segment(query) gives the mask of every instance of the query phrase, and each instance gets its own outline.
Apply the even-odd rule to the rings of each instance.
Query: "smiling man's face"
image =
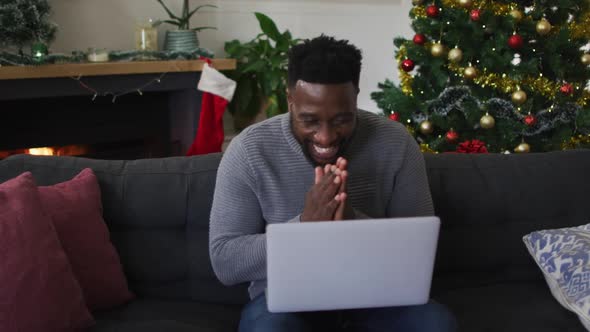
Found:
[[[328,84],[310,83],[300,80],[288,91],[288,98],[289,110],[292,122],[292,132],[301,145],[304,152],[309,159],[317,165],[333,164],[343,151],[346,144],[353,134],[357,120],[357,100],[358,90],[351,82],[336,84]]]

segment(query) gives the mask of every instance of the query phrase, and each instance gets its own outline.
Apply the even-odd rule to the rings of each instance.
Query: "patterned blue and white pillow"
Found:
[[[542,271],[553,295],[564,307],[577,314],[583,325],[590,331],[590,224],[577,227],[537,231],[524,236],[523,240],[528,250]]]

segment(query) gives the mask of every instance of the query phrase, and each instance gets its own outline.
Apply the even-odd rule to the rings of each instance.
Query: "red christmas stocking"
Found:
[[[220,152],[224,140],[223,121],[223,114],[229,102],[232,98],[236,87],[236,82],[226,77],[205,63],[198,86],[198,90],[203,91],[201,109],[199,122],[196,137],[188,151],[187,156]]]

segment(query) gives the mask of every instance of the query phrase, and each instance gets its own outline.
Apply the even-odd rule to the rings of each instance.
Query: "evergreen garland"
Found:
[[[115,62],[122,61],[135,61],[180,60],[194,60],[202,57],[213,58],[215,53],[207,49],[200,47],[191,51],[138,51],[134,50],[124,51],[113,51],[109,52],[109,61]],[[87,62],[88,53],[81,51],[73,51],[71,55],[61,54],[50,54],[39,60],[33,59],[30,55],[22,54],[17,54],[6,52],[0,52],[0,65],[5,66],[39,65],[48,64],[84,63]]]

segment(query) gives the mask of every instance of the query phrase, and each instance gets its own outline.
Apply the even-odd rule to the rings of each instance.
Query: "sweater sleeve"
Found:
[[[210,219],[209,244],[210,256],[214,272],[223,284],[229,285],[266,279],[266,250],[265,223],[256,191],[256,178],[248,161],[246,151],[239,140],[230,144],[221,161],[218,171]]]
[[[434,210],[424,158],[415,140],[408,136],[406,146],[404,157],[400,168],[395,176],[393,191],[387,210],[387,216],[392,217],[434,216]]]

